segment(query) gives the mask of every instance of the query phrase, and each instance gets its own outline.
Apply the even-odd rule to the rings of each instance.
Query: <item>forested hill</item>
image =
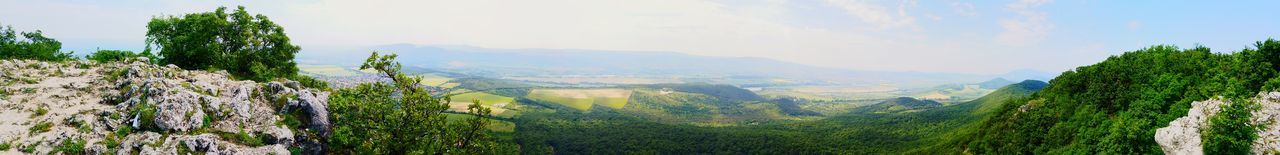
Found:
[[[851,113],[838,115],[819,120],[791,122],[767,122],[756,125],[717,127],[708,127],[679,124],[664,124],[603,109],[586,113],[527,113],[515,121],[519,124],[515,140],[521,145],[522,152],[568,154],[789,154],[893,154],[930,145],[949,138],[945,136],[955,130],[976,123],[990,114],[980,109],[988,105],[997,105],[1009,100],[1024,97],[1043,88],[1045,82],[1030,80],[1007,86],[977,100],[911,112],[889,113]]]
[[[1182,49],[1172,46],[1155,46],[1111,57],[1097,64],[1080,67],[1064,73],[1051,81],[1045,89],[1024,100],[1015,100],[994,109],[994,116],[971,128],[966,129],[947,142],[919,152],[929,154],[934,151],[955,153],[960,152],[979,154],[1154,154],[1163,153],[1153,137],[1157,128],[1168,126],[1170,121],[1186,115],[1191,102],[1221,97],[1229,101],[1240,101],[1254,96],[1261,91],[1275,90],[1280,83],[1276,75],[1280,62],[1280,41],[1269,40],[1256,43],[1254,48],[1224,53],[1215,53],[1204,47]],[[1250,104],[1232,104],[1223,108],[1222,113],[1209,119],[1208,130],[1202,130],[1203,148],[1206,154],[1248,154],[1254,130],[1248,123]]]

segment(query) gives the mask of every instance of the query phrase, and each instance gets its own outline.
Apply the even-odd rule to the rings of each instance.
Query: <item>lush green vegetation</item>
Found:
[[[42,32],[38,30],[33,32],[15,32],[11,26],[0,27],[0,59],[25,59],[51,61],[59,61],[75,59],[71,54],[73,53],[60,51],[62,43],[55,39],[44,36]]]
[[[360,69],[374,69],[390,79],[391,83],[364,83],[352,88],[338,90],[330,99],[329,106],[333,113],[331,119],[334,125],[332,135],[328,140],[332,153],[347,154],[437,154],[441,153],[480,154],[494,153],[497,144],[489,138],[487,129],[489,110],[476,103],[469,106],[469,113],[478,117],[469,118],[465,121],[447,121],[444,111],[449,107],[443,99],[432,97],[420,84],[421,78],[401,73],[401,65],[394,61],[396,54],[379,56],[375,51]]]
[[[887,113],[908,112],[912,111],[939,107],[943,104],[936,101],[928,100],[922,100],[909,97],[899,97],[897,98],[889,99],[876,104],[866,106],[859,108],[854,112],[867,113]]]
[[[524,153],[590,154],[882,154],[899,153],[942,140],[943,135],[953,130],[980,120],[986,113],[979,111],[979,107],[1002,103],[1006,100],[1025,96],[1044,87],[1044,82],[1030,81],[1004,88],[987,97],[969,102],[911,113],[851,113],[813,121],[777,121],[748,123],[734,126],[714,127],[692,125],[685,123],[661,123],[645,116],[627,111],[631,107],[619,109],[596,108],[589,112],[581,112],[564,107],[549,106],[548,112],[528,112],[515,120],[517,125],[516,138]],[[649,94],[645,91],[639,91],[633,98],[633,105],[645,105],[652,101],[636,101],[636,99],[649,100],[660,100],[665,95]],[[684,105],[688,102],[677,101],[673,102],[653,102]],[[715,97],[706,96],[700,100],[715,101]],[[715,113],[710,111],[697,111],[691,113]],[[676,112],[680,109],[668,109]]]
[[[1259,91],[1272,90],[1280,85],[1276,70],[1280,63],[1280,41],[1269,40],[1256,43],[1255,48],[1229,53],[1215,53],[1204,47],[1182,49],[1172,46],[1156,46],[1111,57],[1102,62],[1066,72],[1054,79],[1044,91],[1032,95],[1031,99],[1011,102],[993,110],[995,115],[973,128],[969,128],[947,142],[925,151],[962,152],[980,154],[1007,153],[1026,154],[1034,153],[1093,154],[1161,154],[1160,148],[1153,139],[1155,129],[1166,126],[1171,121],[1186,114],[1191,102],[1204,100],[1221,96],[1235,103],[1224,107],[1223,113],[1210,119],[1209,129],[1202,134],[1205,152],[1209,154],[1243,154],[1248,151],[1254,128],[1248,124],[1250,103],[1242,101],[1256,95]]]
[[[174,64],[185,69],[220,69],[225,70],[239,78],[260,81],[294,77],[299,72],[293,57],[301,48],[291,43],[283,28],[270,20],[264,15],[252,15],[242,6],[229,13],[225,7],[220,7],[213,12],[192,13],[181,16],[154,17],[147,25],[148,30],[146,34],[149,47],[159,48],[160,62],[164,64]]]

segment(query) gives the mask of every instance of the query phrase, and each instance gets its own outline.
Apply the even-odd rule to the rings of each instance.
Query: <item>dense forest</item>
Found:
[[[922,152],[962,152],[980,154],[1004,153],[1031,154],[1155,154],[1162,152],[1153,137],[1156,128],[1167,126],[1170,121],[1186,115],[1191,102],[1220,97],[1241,103],[1223,107],[1223,113],[1210,118],[1209,129],[1202,134],[1204,152],[1211,154],[1248,154],[1255,128],[1246,123],[1250,116],[1248,111],[1255,106],[1245,100],[1262,91],[1271,91],[1280,86],[1276,71],[1280,64],[1280,41],[1270,39],[1256,43],[1254,48],[1226,53],[1216,53],[1205,47],[1182,49],[1172,46],[1156,46],[1111,57],[1102,62],[1068,71],[1052,80],[1047,88],[1027,99],[1009,102],[997,108],[991,118],[986,119],[974,128],[968,128],[943,143]]]

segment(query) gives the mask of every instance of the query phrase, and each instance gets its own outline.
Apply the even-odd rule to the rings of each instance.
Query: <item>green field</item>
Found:
[[[543,101],[559,104],[572,108],[584,111],[588,111],[594,105],[599,105],[615,109],[622,109],[627,103],[631,94],[631,90],[619,89],[535,89],[529,93],[528,98]]]
[[[457,83],[450,83],[449,81],[454,79],[452,78],[430,74],[426,74],[428,75],[422,75],[422,84],[429,86],[436,87],[436,86],[444,88],[452,88],[457,86],[461,84]]]
[[[491,114],[501,117],[507,117],[514,116],[514,113],[508,113],[507,111],[514,108],[514,98],[482,92],[470,92],[456,95],[450,97],[450,111],[466,112],[468,107],[472,102],[477,100],[480,101],[481,105],[492,109]],[[453,92],[462,92],[468,90],[456,90]]]
[[[499,132],[514,132],[515,128],[515,124],[512,122],[493,119],[489,119],[488,123],[486,126],[490,131]],[[459,122],[464,121],[467,119],[473,118],[476,116],[464,114],[446,113],[445,112],[446,118],[449,122]]]
[[[593,103],[597,105],[600,105],[615,109],[620,109],[624,107],[627,103],[629,98],[611,97],[598,97],[596,98],[595,98]]]

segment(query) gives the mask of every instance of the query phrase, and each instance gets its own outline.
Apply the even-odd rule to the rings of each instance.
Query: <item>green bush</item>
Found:
[[[26,59],[50,61],[59,61],[75,59],[70,52],[64,52],[60,51],[61,47],[61,42],[43,35],[41,31],[29,32],[24,32],[18,33],[13,30],[11,26],[0,27],[0,59]],[[21,39],[18,34],[21,34]]]
[[[1237,100],[1223,106],[1218,114],[1209,118],[1207,128],[1202,131],[1203,147],[1203,151],[1208,154],[1251,154],[1250,146],[1256,137],[1254,125],[1249,124],[1249,118],[1252,116],[1250,112],[1258,108],[1258,104],[1242,100]]]
[[[247,79],[261,82],[278,78],[292,77],[299,72],[293,57],[301,48],[292,44],[282,28],[263,15],[250,15],[242,6],[228,14],[226,7],[219,7],[214,12],[192,13],[181,16],[155,17],[147,25],[147,43],[159,49],[160,63],[173,64],[185,69],[197,70],[220,69],[225,70],[239,79]]]
[[[33,117],[42,116],[48,113],[48,109],[43,106],[39,107],[38,107],[30,117],[35,118]]]
[[[395,54],[380,56],[374,52],[360,69],[376,69],[393,82],[387,83],[363,83],[354,88],[340,89],[330,97],[329,107],[332,112],[333,133],[328,140],[332,153],[341,154],[491,154],[494,143],[488,140],[485,126],[489,117],[488,109],[475,105],[470,107],[470,113],[479,116],[467,120],[463,123],[448,123],[443,113],[448,107],[441,98],[434,98],[420,86],[421,78],[407,75],[400,71],[400,63],[394,62]]]
[[[304,87],[322,90],[326,91],[331,90],[328,83],[325,81],[316,79],[312,77],[303,75],[296,75],[291,78],[290,79],[298,82],[304,86]]]
[[[60,152],[64,154],[85,154],[84,149],[87,142],[85,140],[81,139],[74,139],[76,140],[68,139],[64,139],[58,147],[54,148],[54,152]]]
[[[40,122],[30,128],[29,127],[29,132],[33,134],[37,133],[41,133],[45,132],[50,131],[51,127],[52,127],[52,123],[48,122]]]
[[[234,133],[218,131],[214,131],[213,133],[218,136],[222,139],[230,141],[234,143],[255,147],[265,145],[263,138],[267,137],[254,136],[249,133],[242,130],[240,132]]]
[[[95,61],[100,62],[111,62],[128,60],[128,59],[140,57],[146,57],[154,62],[158,61],[158,57],[154,55],[149,51],[145,51],[141,53],[134,53],[130,51],[118,50],[99,50],[86,56],[86,59]]]

